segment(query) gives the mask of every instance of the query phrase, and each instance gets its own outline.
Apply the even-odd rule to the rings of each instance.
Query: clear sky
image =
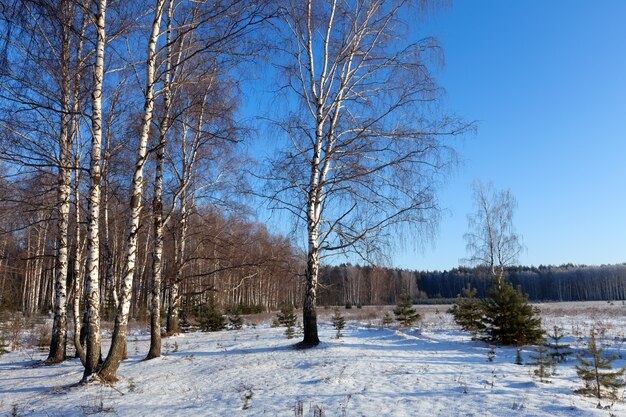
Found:
[[[471,184],[474,179],[493,182],[497,188],[510,188],[520,204],[513,221],[527,248],[520,260],[521,264],[598,264],[626,262],[626,1],[538,0],[525,1],[457,0],[450,8],[431,16],[424,31],[438,36],[445,50],[446,65],[439,78],[447,93],[446,101],[449,108],[466,119],[478,121],[477,135],[459,141],[457,147],[463,164],[441,192],[441,204],[445,209],[435,242],[421,252],[399,250],[392,258],[393,265],[419,269],[447,269],[457,266],[466,253],[462,235],[467,229],[467,214],[472,211]]]
[[[626,0],[587,1],[583,0],[456,0],[449,8],[433,13],[423,22],[416,23],[416,32],[422,35],[435,35],[444,47],[446,64],[438,76],[439,84],[446,89],[445,106],[468,121],[477,121],[477,134],[453,140],[462,164],[441,190],[440,201],[443,211],[440,226],[433,242],[420,251],[410,243],[400,243],[391,255],[390,262],[394,266],[425,270],[454,268],[466,254],[463,235],[467,230],[467,215],[472,211],[471,184],[476,179],[493,182],[496,188],[510,188],[519,202],[513,223],[522,236],[526,249],[519,262],[528,265],[573,263],[578,264],[622,263],[626,261]],[[268,106],[252,99],[245,106]],[[248,99],[257,93],[247,91]],[[269,134],[261,130],[259,137]]]

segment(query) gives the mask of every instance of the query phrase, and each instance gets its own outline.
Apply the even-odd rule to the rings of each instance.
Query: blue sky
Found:
[[[463,235],[467,230],[467,216],[472,210],[471,185],[474,180],[492,181],[496,188],[510,188],[519,202],[514,222],[527,249],[520,258],[520,264],[530,265],[571,263],[580,264],[620,263],[626,260],[626,1],[539,0],[517,1],[485,0],[457,0],[448,8],[434,13],[415,25],[416,35],[436,35],[444,49],[446,65],[438,74],[439,84],[446,90],[445,107],[469,121],[477,121],[477,134],[453,140],[462,163],[441,189],[442,218],[434,240],[422,249],[405,241],[399,243],[390,255],[390,265],[420,270],[449,269],[459,265],[459,260],[467,255]],[[246,91],[248,109],[268,106],[267,98],[261,99],[256,91]],[[259,139],[271,135],[261,127]],[[281,219],[273,216],[269,223],[281,224]],[[275,97],[269,107],[280,105]]]
[[[535,1],[457,0],[450,8],[429,17],[423,32],[437,35],[444,48],[447,64],[438,79],[446,91],[447,107],[466,119],[478,121],[477,135],[460,140],[456,146],[463,164],[441,192],[441,205],[446,209],[435,241],[421,252],[399,249],[392,258],[393,265],[419,269],[447,269],[457,266],[466,253],[462,235],[467,229],[467,214],[472,211],[471,184],[474,179],[493,182],[497,188],[510,188],[520,204],[513,221],[527,249],[519,260],[521,264],[558,264],[567,262],[590,264],[626,262],[626,23],[626,1]]]

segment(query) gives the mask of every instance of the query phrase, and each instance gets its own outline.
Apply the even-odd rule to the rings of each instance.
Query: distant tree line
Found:
[[[468,283],[477,290],[477,297],[485,297],[493,279],[488,268],[480,267],[471,268],[461,267],[446,271],[420,271],[344,264],[336,266],[327,266],[322,268],[320,281],[323,285],[320,294],[320,304],[333,305],[349,303],[354,305],[361,304],[393,304],[403,292],[409,294],[413,300],[454,299]],[[515,288],[520,287],[523,293],[527,294],[530,301],[571,301],[626,300],[626,264],[592,266],[565,264],[558,266],[544,266],[534,267],[520,266],[506,268],[506,278]]]

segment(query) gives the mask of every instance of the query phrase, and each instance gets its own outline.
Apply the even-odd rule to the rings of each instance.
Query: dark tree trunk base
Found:
[[[303,350],[313,348],[318,346],[320,342],[319,340],[317,341],[302,341],[296,344],[295,347],[298,350]]]

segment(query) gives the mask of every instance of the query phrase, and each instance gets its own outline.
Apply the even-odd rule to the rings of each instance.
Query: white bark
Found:
[[[58,181],[57,198],[58,227],[54,290],[55,294],[54,303],[54,316],[49,355],[47,359],[48,363],[57,363],[63,361],[66,356],[67,308],[68,247],[71,182],[71,169],[72,139],[70,135],[70,101],[71,91],[70,66],[70,46],[71,42],[70,21],[71,5],[69,1],[63,1],[60,6],[61,12],[60,22],[62,35],[61,46],[61,119],[59,139]]]
[[[94,66],[94,81],[92,97],[92,139],[90,169],[90,177],[91,183],[89,199],[88,254],[85,286],[87,307],[87,318],[86,329],[87,333],[85,370],[83,380],[89,379],[97,370],[101,354],[100,327],[100,297],[99,264],[100,257],[99,248],[100,195],[101,191],[101,153],[102,131],[102,91],[104,71],[104,59],[106,35],[105,28],[105,19],[107,0],[99,0],[96,21],[97,42],[96,47],[96,58]]]
[[[126,335],[132,290],[132,284],[135,271],[137,252],[137,236],[142,205],[141,201],[143,189],[143,172],[146,159],[148,138],[153,114],[154,102],[154,91],[156,60],[156,44],[158,40],[165,0],[156,0],[155,13],[148,44],[148,50],[146,68],[146,78],[145,97],[141,131],[137,151],[137,155],[131,188],[130,203],[130,217],[126,247],[124,270],[119,297],[119,305],[116,315],[111,347],[99,375],[104,381],[115,381],[117,370],[124,356],[126,347]]]
[[[154,240],[150,308],[150,322],[151,342],[147,359],[159,357],[161,348],[161,317],[160,313],[161,301],[162,263],[164,236],[163,201],[163,178],[164,158],[167,141],[167,134],[169,127],[169,121],[171,94],[172,51],[171,42],[172,25],[174,6],[173,1],[169,0],[167,18],[167,25],[166,46],[167,50],[165,76],[163,94],[164,113],[160,123],[158,148],[156,154],[156,166],[153,201]]]

